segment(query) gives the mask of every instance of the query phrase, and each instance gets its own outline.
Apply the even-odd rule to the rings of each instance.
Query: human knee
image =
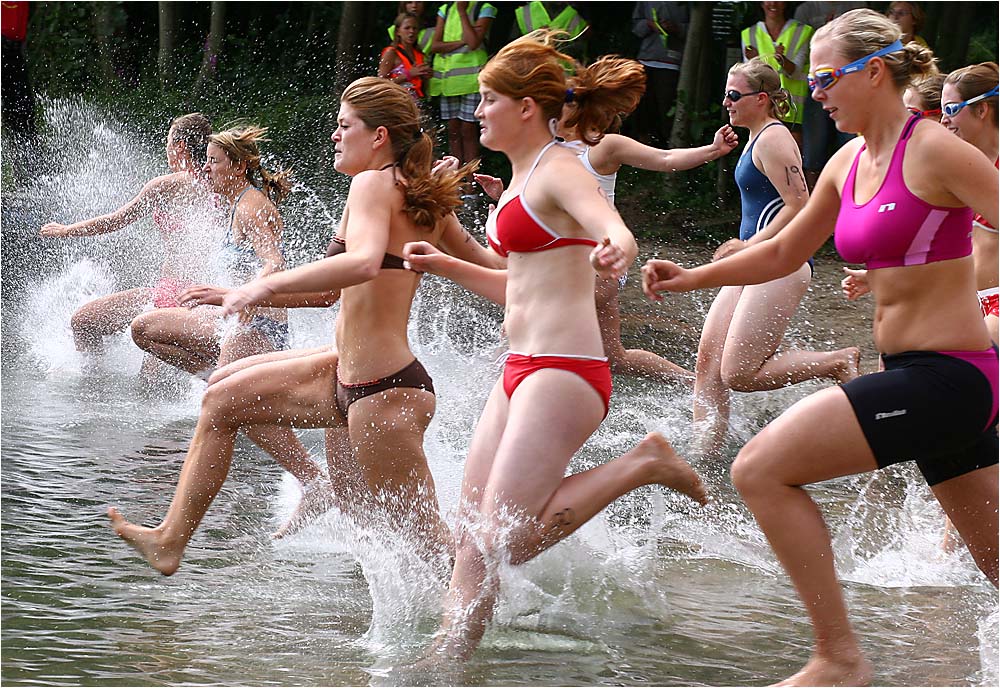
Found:
[[[730,473],[733,486],[745,497],[755,494],[764,489],[771,482],[767,471],[762,468],[762,458],[763,454],[760,448],[760,444],[755,437],[743,447],[739,452],[731,467]]]
[[[241,398],[235,392],[231,385],[220,383],[206,388],[202,398],[201,409],[201,416],[212,420],[213,424],[220,425],[239,425],[234,415],[234,411],[244,407],[245,405]]]
[[[757,391],[755,385],[755,381],[757,370],[749,370],[748,367],[740,362],[728,362],[724,361],[721,366],[720,370],[720,374],[723,384],[730,390],[742,392],[748,392]]]
[[[145,350],[148,348],[152,340],[151,331],[152,329],[148,319],[143,314],[133,319],[130,325],[130,330],[133,341],[136,345]]]

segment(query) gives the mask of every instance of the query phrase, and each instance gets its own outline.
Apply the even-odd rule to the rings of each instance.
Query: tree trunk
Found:
[[[111,40],[114,32],[112,21],[112,12],[114,8],[112,2],[98,2],[93,4],[93,23],[101,73],[106,86],[112,84],[117,80],[115,69]]]
[[[711,3],[692,3],[688,36],[683,57],[679,79],[675,115],[670,140],[670,148],[686,147],[688,143],[691,115],[695,108],[694,98],[697,91],[697,84],[701,62],[701,54],[704,49],[705,37],[710,27]]]
[[[164,90],[175,83],[173,62],[174,40],[176,21],[174,2],[167,0],[160,0],[158,4],[159,16],[159,37],[158,70],[161,86]]]
[[[958,15],[953,24],[949,22],[953,28],[949,33],[949,48],[943,56],[942,71],[949,72],[966,65],[975,16],[975,8],[973,4],[968,2],[955,3]]]
[[[211,4],[211,11],[210,30],[204,47],[202,64],[194,85],[194,91],[199,92],[208,83],[214,81],[218,60],[225,34],[226,2],[214,0]]]
[[[355,1],[348,1],[343,3],[341,18],[337,38],[337,71],[335,83],[335,87],[338,94],[352,81],[359,72],[358,58],[366,35],[365,27],[370,3]]]

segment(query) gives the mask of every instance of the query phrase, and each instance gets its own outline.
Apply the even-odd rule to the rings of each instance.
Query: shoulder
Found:
[[[907,156],[916,156],[921,163],[917,166],[946,176],[952,173],[959,167],[967,167],[971,164],[988,161],[986,157],[977,148],[931,120],[921,120],[916,124],[906,148]]]
[[[789,154],[793,148],[797,151],[798,147],[793,136],[787,127],[779,123],[774,125],[769,125],[759,134],[754,146],[754,154],[764,157],[769,157],[773,154],[783,156]]]
[[[249,224],[256,224],[257,220],[272,221],[276,218],[280,218],[280,214],[267,195],[258,189],[253,188],[241,199],[236,208],[235,217],[240,220]]]
[[[361,203],[367,205],[385,207],[394,206],[401,201],[402,196],[391,168],[386,170],[366,170],[355,175],[352,179],[349,191],[349,200],[355,204]]]

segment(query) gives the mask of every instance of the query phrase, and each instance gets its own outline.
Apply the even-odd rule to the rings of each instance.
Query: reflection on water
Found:
[[[156,143],[107,126],[93,111],[68,106],[54,119],[54,137],[71,121],[81,125],[61,171],[4,202],[2,477],[3,682],[22,684],[406,684],[407,673],[398,668],[430,641],[444,589],[439,575],[414,561],[406,544],[352,526],[334,510],[288,541],[271,542],[268,535],[297,499],[295,483],[248,441],[240,439],[229,480],[196,535],[178,574],[166,579],[148,569],[107,527],[107,505],[120,504],[130,518],[154,524],[166,511],[196,418],[203,384],[179,375],[166,393],[152,394],[135,382],[141,356],[125,335],[110,341],[106,354],[89,361],[77,357],[68,328],[69,315],[86,299],[143,280],[149,273],[152,226],[74,243],[42,242],[32,235],[49,218],[76,219],[109,209],[159,169]],[[795,671],[808,657],[811,633],[804,613],[761,533],[729,484],[727,467],[695,460],[715,498],[707,509],[649,487],[625,497],[567,541],[506,575],[495,623],[469,665],[437,682],[474,685],[741,685],[767,682]],[[850,610],[880,685],[996,685],[997,596],[966,555],[940,553],[941,513],[914,469],[905,467],[824,484],[812,489],[828,517]],[[467,441],[493,380],[499,313],[444,282],[429,277],[420,291],[411,335],[417,353],[434,378],[440,402],[426,442],[442,506],[453,522]],[[689,392],[641,380],[617,379],[611,414],[572,466],[576,471],[608,460],[651,430],[659,430],[684,450],[691,442]],[[663,307],[630,297],[623,316],[630,336],[688,365],[711,293],[670,297]],[[820,262],[816,281],[789,339],[817,349],[869,341],[866,320],[834,299],[838,265]],[[333,183],[298,193],[286,212],[293,262],[319,255],[340,206]],[[734,438],[729,453],[791,403],[821,386],[810,383],[777,392],[739,395],[734,403]],[[330,340],[332,313],[307,310],[290,317],[294,343],[305,347]],[[92,152],[109,143],[142,151],[133,167],[86,167]],[[322,434],[312,431],[299,434],[316,459],[322,459]],[[668,245],[650,251],[695,261],[705,255]]]

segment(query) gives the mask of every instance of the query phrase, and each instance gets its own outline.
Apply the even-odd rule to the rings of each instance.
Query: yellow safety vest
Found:
[[[780,63],[774,56],[776,52],[775,44],[780,43],[785,46],[785,54],[790,58],[801,50],[803,46],[808,44],[814,31],[812,27],[794,20],[789,20],[776,41],[771,39],[764,22],[745,28],[740,35],[744,46],[750,45],[756,49],[759,56],[773,66],[780,76],[781,86],[791,94],[792,110],[782,121],[794,124],[802,124],[805,102],[809,95],[807,80],[805,76],[809,70],[808,53],[804,64],[798,65],[796,73],[790,76],[785,72]]]
[[[572,6],[567,5],[553,20],[542,2],[534,1],[518,7],[515,11],[517,22],[522,35],[526,34],[538,29],[547,27],[556,30],[564,30],[574,38],[584,31],[589,25]]]
[[[475,50],[470,50],[467,45],[446,54],[435,54],[433,62],[433,74],[429,84],[429,95],[456,96],[478,93],[478,74],[489,58],[485,48],[482,44]],[[462,40],[462,26],[459,12],[455,10],[455,3],[441,5],[439,13],[445,12],[445,19],[442,40],[446,42]],[[469,2],[467,13],[470,18],[477,17],[479,7],[492,6],[487,3]]]
[[[416,43],[417,48],[426,55],[430,55],[429,49],[432,42],[435,28],[430,26],[419,31]],[[387,30],[391,43],[395,44],[395,24],[388,26]]]

